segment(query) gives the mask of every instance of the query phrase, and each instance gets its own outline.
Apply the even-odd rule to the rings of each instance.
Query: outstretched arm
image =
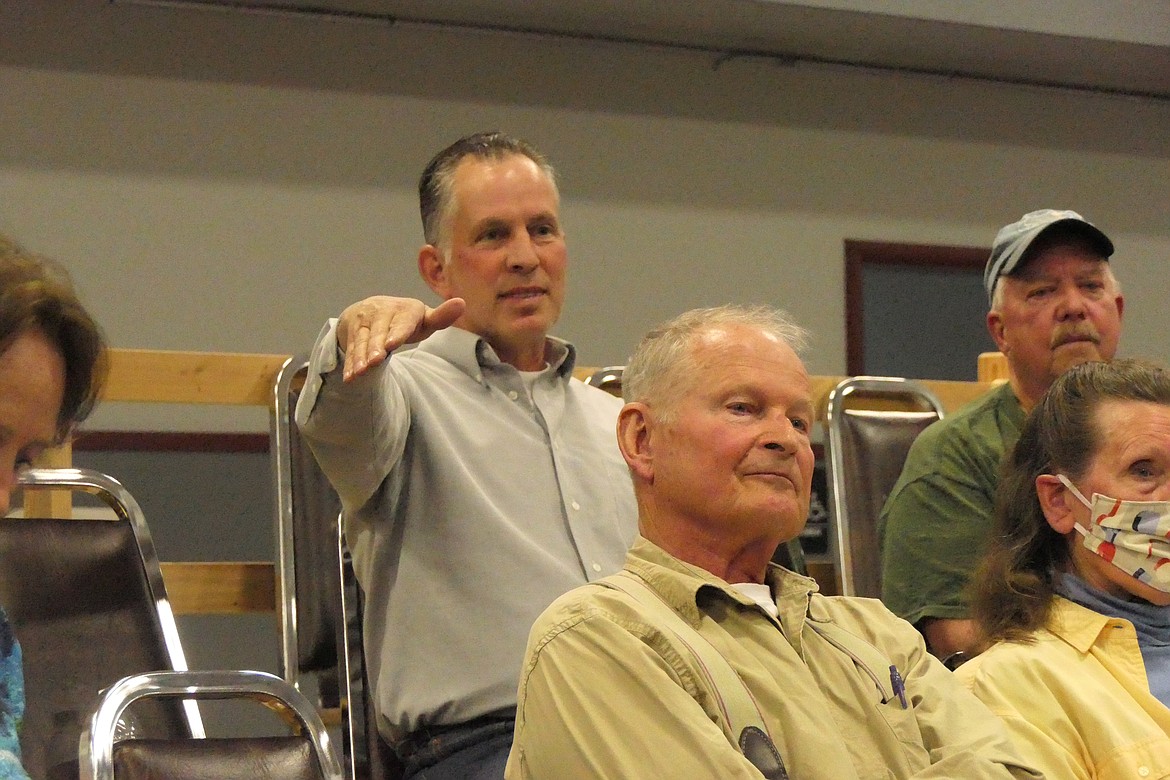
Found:
[[[347,307],[338,320],[327,323],[314,345],[309,370],[296,410],[296,423],[348,511],[367,503],[402,454],[410,424],[410,410],[406,399],[387,371],[380,377],[370,369],[380,365],[389,368],[386,358],[395,347],[423,339],[457,320],[465,306],[463,299],[453,298],[433,309],[418,300],[375,295]]]

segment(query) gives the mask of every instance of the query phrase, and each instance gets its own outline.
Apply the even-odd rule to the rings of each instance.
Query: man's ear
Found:
[[[988,312],[986,320],[987,328],[990,335],[996,345],[998,350],[1006,354],[1005,346],[1003,321],[1001,314],[997,311],[993,310]]]
[[[1049,525],[1058,533],[1066,535],[1074,531],[1075,518],[1074,513],[1074,506],[1081,506],[1072,493],[1056,476],[1045,474],[1037,476],[1035,485],[1040,506]]]
[[[617,437],[619,448],[628,466],[635,477],[647,482],[653,482],[653,457],[651,443],[651,436],[653,424],[648,407],[643,403],[635,402],[626,404],[619,413],[617,424]]]
[[[418,260],[418,267],[420,275],[433,292],[445,300],[452,297],[450,284],[447,275],[442,253],[439,248],[428,243],[420,249]]]

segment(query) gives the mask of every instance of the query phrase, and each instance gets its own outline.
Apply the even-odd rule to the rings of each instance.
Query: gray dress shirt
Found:
[[[351,383],[342,383],[335,321],[328,322],[316,344],[295,419],[342,500],[347,538],[365,595],[365,650],[381,733],[392,743],[420,726],[453,724],[515,706],[519,673],[529,629],[539,613],[561,593],[619,570],[636,532],[637,513],[628,471],[617,447],[615,429],[620,400],[572,378],[575,350],[566,342],[549,338],[550,366],[527,393],[518,370],[500,361],[490,346],[475,334],[453,327],[436,333],[415,348],[400,352]]]

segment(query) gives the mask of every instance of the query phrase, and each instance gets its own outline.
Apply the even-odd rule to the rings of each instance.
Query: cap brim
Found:
[[[1070,217],[1054,221],[1036,228],[1015,238],[995,262],[990,265],[991,273],[985,276],[985,287],[990,301],[997,281],[1001,276],[1009,276],[1017,272],[1028,251],[1037,239],[1057,229],[1084,239],[1108,262],[1114,252],[1114,246],[1111,240],[1100,230],[1086,221]]]

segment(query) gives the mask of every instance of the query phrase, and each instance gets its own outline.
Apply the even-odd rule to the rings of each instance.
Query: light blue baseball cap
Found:
[[[1074,211],[1045,209],[1027,213],[1018,221],[1003,227],[997,234],[984,274],[984,285],[990,303],[998,278],[1003,275],[1011,275],[1017,268],[1035,239],[1055,228],[1083,237],[1101,256],[1103,260],[1108,260],[1114,252],[1113,243],[1103,232]]]

